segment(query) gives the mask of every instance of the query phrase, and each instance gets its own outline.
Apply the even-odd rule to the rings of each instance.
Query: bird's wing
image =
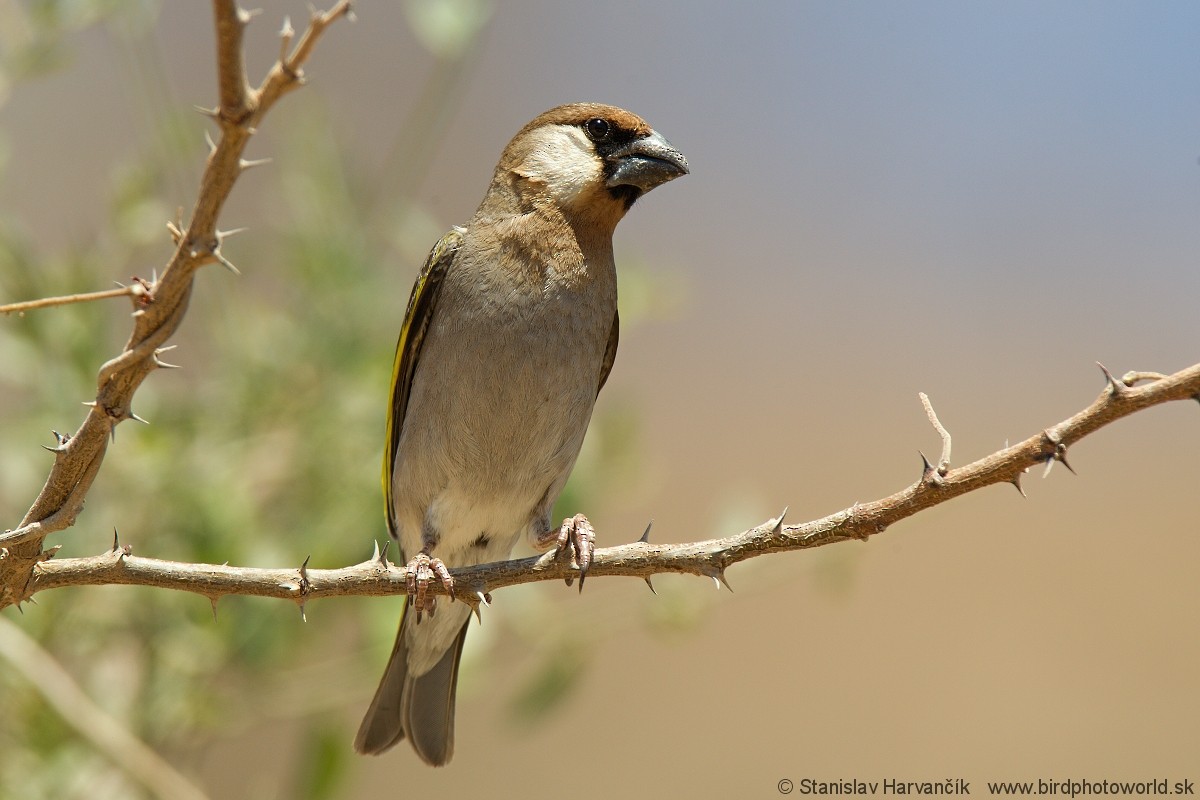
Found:
[[[430,253],[414,285],[398,339],[392,374],[392,388],[386,426],[386,446],[382,468],[382,480],[389,531],[395,538],[397,531],[393,500],[392,477],[412,383],[421,348],[432,317],[437,297],[444,277],[448,271],[462,242],[464,231],[455,227],[439,240]]]
[[[606,382],[615,362],[618,345],[619,335],[619,314],[614,310],[614,316],[610,331],[605,354],[602,362],[597,393],[601,390]]]

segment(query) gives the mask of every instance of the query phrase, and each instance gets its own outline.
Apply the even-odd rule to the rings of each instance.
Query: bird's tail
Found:
[[[355,750],[364,754],[379,754],[389,749],[407,735],[418,756],[429,765],[440,766],[449,762],[453,752],[454,717],[458,667],[469,621],[464,622],[453,644],[430,671],[415,677],[409,673],[405,628],[409,623],[408,604],[406,600],[395,644],[380,684],[361,724],[354,743]]]

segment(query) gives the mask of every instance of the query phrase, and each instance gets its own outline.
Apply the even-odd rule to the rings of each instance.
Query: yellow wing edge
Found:
[[[465,230],[456,226],[438,241],[432,249],[415,281],[398,338],[392,373],[391,390],[386,423],[386,441],[381,476],[388,531],[394,538],[397,534],[393,506],[392,474],[394,470],[394,462],[403,425],[411,383],[424,337],[432,317],[438,290],[461,244]]]

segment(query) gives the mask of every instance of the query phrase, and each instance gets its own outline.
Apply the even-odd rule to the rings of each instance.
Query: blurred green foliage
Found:
[[[212,267],[199,273],[186,320],[167,359],[186,369],[151,375],[135,396],[135,409],[151,426],[121,425],[77,527],[57,537],[70,556],[101,552],[110,542],[112,525],[142,555],[189,561],[261,566],[348,565],[369,556],[372,537],[383,538],[379,461],[392,352],[410,281],[427,249],[441,232],[412,200],[421,170],[397,164],[374,175],[338,149],[320,103],[302,91],[284,101],[302,105],[306,123],[284,133],[268,172],[270,208],[225,250],[244,272],[241,278]],[[346,793],[351,726],[345,709],[366,701],[393,637],[400,601],[324,602],[308,609],[308,626],[288,603],[225,598],[216,610],[194,595],[126,587],[49,591],[26,615],[6,614],[56,656],[98,704],[186,773],[195,768],[210,737],[275,718],[301,721],[290,796],[331,799]],[[196,183],[180,170],[201,169],[200,119],[185,111],[196,98],[176,99],[154,67],[163,58],[153,40],[154,4],[77,1],[0,5],[0,87],[69,62],[71,31],[99,23],[128,47],[130,82],[143,90],[147,124],[126,162],[113,167],[107,228],[59,252],[36,253],[17,230],[0,218],[0,299],[17,300],[94,290],[170,255],[163,222],[192,200],[180,188]],[[0,320],[0,516],[13,528],[45,479],[50,428],[70,432],[83,417],[79,402],[93,396],[97,367],[120,350],[130,329],[124,300],[63,307]],[[10,670],[0,669],[0,798],[136,798],[145,792],[52,711],[36,690]],[[464,60],[488,16],[483,2],[420,0],[411,4],[411,23],[440,65],[398,140],[423,141],[422,163],[437,140],[425,104],[452,105],[470,64]],[[500,629],[518,616],[536,661],[512,705],[514,720],[533,722],[568,694],[583,671],[585,646],[544,623],[552,607],[536,593],[512,591],[512,607],[497,615]],[[617,401],[597,420],[561,504],[565,513],[585,506],[585,493],[612,491],[636,479],[637,416]],[[647,314],[653,289],[633,264],[623,272],[623,325]],[[470,639],[464,681],[494,639],[491,633]]]

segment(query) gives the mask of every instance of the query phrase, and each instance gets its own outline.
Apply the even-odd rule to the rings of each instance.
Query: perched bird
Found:
[[[581,513],[554,526],[551,511],[576,461],[597,397],[613,366],[618,340],[617,287],[612,241],[615,226],[642,194],[689,171],[685,157],[638,116],[614,106],[584,103],[559,106],[540,115],[520,130],[503,151],[483,201],[466,226],[454,228],[435,245],[415,282],[396,348],[383,473],[388,528],[406,562],[408,593],[392,655],[354,743],[360,753],[380,754],[407,736],[419,757],[431,765],[445,765],[452,756],[457,671],[471,611],[464,603],[444,602],[438,607],[427,586],[436,579],[451,591],[454,583],[447,569],[506,559],[522,533],[539,549],[569,553],[578,569],[581,589],[595,547],[592,526]]]

